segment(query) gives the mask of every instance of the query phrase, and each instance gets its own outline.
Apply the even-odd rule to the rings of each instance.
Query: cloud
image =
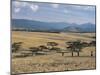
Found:
[[[24,7],[28,5],[29,4],[25,2],[13,1],[12,3],[14,10],[15,13],[21,12],[19,11]]]
[[[25,2],[13,1],[13,5],[16,7],[24,7],[29,5],[29,3]]]
[[[31,3],[25,2],[13,1],[14,11],[16,13],[20,11],[22,9],[23,11],[23,8],[28,8],[35,12],[39,9],[39,6],[35,4]]]
[[[50,5],[54,8],[58,8],[59,6],[59,4],[52,4]]]
[[[16,13],[20,12],[20,8],[15,8],[14,11]]]
[[[30,4],[30,9],[31,7],[32,11],[36,12],[39,8],[39,6],[37,5],[32,4],[31,6]]]

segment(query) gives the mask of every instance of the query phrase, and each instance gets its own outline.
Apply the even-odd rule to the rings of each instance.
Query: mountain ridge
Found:
[[[55,30],[54,31],[69,32],[95,32],[95,28],[96,29],[94,24],[90,23],[86,23],[82,24],[78,25],[80,24],[69,23],[59,22],[44,22],[32,20],[20,19],[12,19],[12,29],[15,29],[13,28],[18,29],[22,29],[20,28],[25,29],[26,29],[30,30],[28,29],[33,30],[39,30],[43,31],[41,30],[45,31],[48,30],[46,31],[50,30],[49,31]]]

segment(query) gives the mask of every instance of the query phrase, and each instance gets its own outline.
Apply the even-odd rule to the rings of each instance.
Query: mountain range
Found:
[[[32,20],[20,19],[12,19],[12,29],[25,29],[29,30],[44,31],[53,31],[68,32],[95,32],[96,26],[94,24],[90,23],[79,24],[71,23],[57,22],[44,22]]]

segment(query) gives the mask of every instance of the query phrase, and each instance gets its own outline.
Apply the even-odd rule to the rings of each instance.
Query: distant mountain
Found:
[[[72,23],[73,24],[68,23],[58,22],[42,22],[33,20],[19,19],[12,19],[12,29],[22,29],[20,30],[24,29],[29,30],[44,31],[52,31],[67,32],[95,32],[95,25],[90,23],[87,23],[79,25]]]
[[[88,23],[84,23],[86,24],[77,25],[65,27],[63,30],[65,32],[95,32],[96,30],[94,29],[96,29],[94,24]]]
[[[54,22],[50,23],[52,22],[43,22],[31,20],[19,19],[12,19],[12,27],[15,28],[21,28],[34,29],[44,30],[47,29],[45,30],[56,29],[62,29],[68,26],[70,26],[70,24],[66,23],[64,23],[58,22],[60,23],[56,22],[52,23]]]
[[[95,32],[96,30],[96,25],[89,23],[84,23],[86,24],[82,24],[78,27],[80,28],[82,32]]]
[[[73,26],[69,26],[65,28],[64,27],[63,32],[80,32],[80,28]]]

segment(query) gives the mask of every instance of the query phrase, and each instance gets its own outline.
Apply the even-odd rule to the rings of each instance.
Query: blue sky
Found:
[[[60,4],[44,3],[28,2],[12,1],[12,18],[15,19],[25,19],[34,20],[46,22],[59,22],[74,23],[80,24],[87,23],[91,23],[95,24],[95,6],[88,6],[76,5]]]

